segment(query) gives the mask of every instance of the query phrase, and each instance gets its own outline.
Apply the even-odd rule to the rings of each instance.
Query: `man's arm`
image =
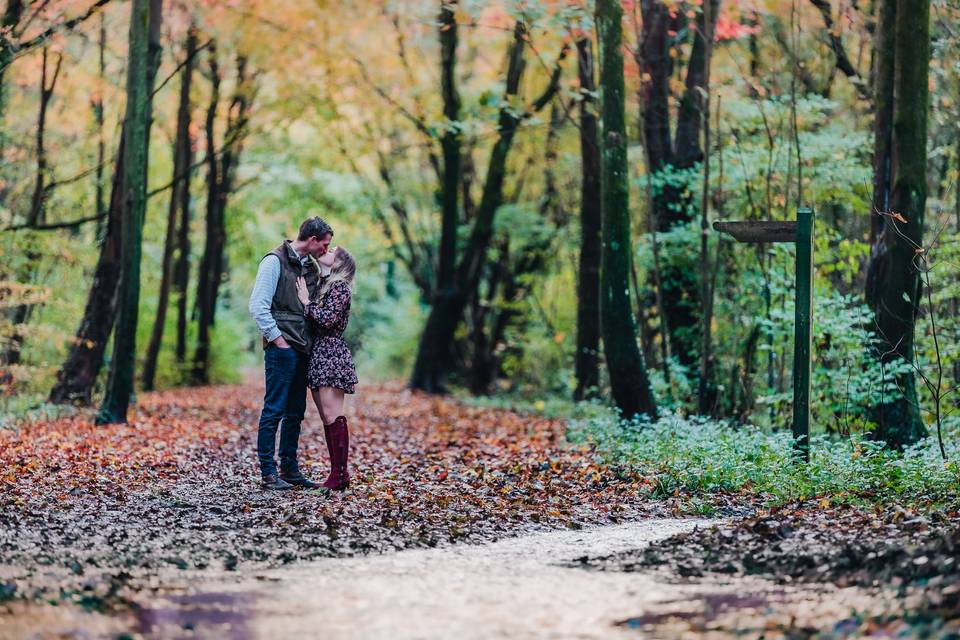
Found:
[[[267,342],[276,342],[277,346],[286,348],[288,346],[283,338],[275,320],[270,312],[272,301],[280,279],[281,269],[279,260],[276,256],[271,254],[261,260],[253,289],[249,301],[249,312]]]

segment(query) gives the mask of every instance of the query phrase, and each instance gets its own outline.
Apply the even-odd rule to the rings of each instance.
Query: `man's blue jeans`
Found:
[[[298,471],[297,458],[298,441],[306,407],[306,378],[307,356],[293,348],[282,349],[270,343],[264,352],[265,372],[265,392],[263,408],[259,423],[257,445],[260,468],[262,476],[276,473],[274,454],[277,431],[280,427],[280,442],[279,447],[280,469],[283,474],[295,475]]]

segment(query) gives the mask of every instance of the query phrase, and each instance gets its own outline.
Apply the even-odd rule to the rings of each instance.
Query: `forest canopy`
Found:
[[[571,399],[618,407],[625,417],[682,413],[785,430],[792,424],[795,246],[775,243],[737,244],[710,229],[715,220],[792,221],[803,206],[815,210],[811,407],[815,433],[870,435],[900,448],[951,426],[960,376],[957,249],[960,230],[958,61],[960,7],[953,0],[649,0],[610,2],[376,0],[371,2],[6,0],[0,31],[0,400],[5,417],[72,403],[100,405],[104,422],[121,421],[137,390],[240,381],[255,371],[263,350],[246,305],[260,258],[312,215],[327,220],[358,261],[356,302],[348,333],[363,381],[402,379],[420,391],[499,395],[536,403]]]

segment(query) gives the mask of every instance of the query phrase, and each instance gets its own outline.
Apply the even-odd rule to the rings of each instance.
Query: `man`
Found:
[[[263,335],[265,371],[265,396],[258,429],[257,452],[264,490],[286,490],[294,487],[315,488],[321,486],[304,477],[299,470],[297,460],[298,440],[306,406],[306,368],[313,337],[305,319],[296,289],[297,278],[304,276],[312,299],[322,278],[316,259],[325,254],[333,236],[333,229],[318,216],[302,222],[296,240],[284,242],[261,259],[248,310]],[[280,429],[279,457],[280,461],[279,475],[274,457],[276,434],[279,425]]]

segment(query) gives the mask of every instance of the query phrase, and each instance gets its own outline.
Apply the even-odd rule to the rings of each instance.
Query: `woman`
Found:
[[[333,490],[345,489],[349,483],[347,464],[349,452],[349,438],[347,420],[343,415],[344,393],[353,394],[358,380],[350,351],[342,336],[349,319],[352,289],[355,272],[355,258],[345,249],[337,246],[318,260],[322,265],[330,268],[330,274],[322,284],[315,300],[311,300],[303,277],[296,282],[297,295],[304,307],[304,316],[311,322],[316,334],[307,365],[307,383],[324,424],[324,431],[332,468],[323,486]]]

